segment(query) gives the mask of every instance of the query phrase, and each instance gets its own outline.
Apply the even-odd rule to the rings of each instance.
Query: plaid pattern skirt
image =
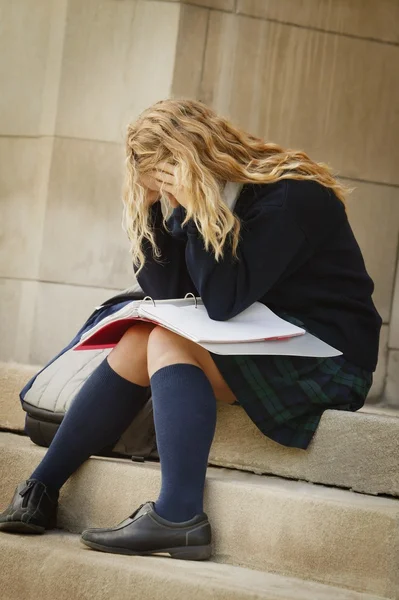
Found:
[[[319,358],[263,355],[246,356],[218,355],[212,354],[213,358],[225,380],[235,395],[239,403],[259,429],[268,437],[285,446],[306,449],[311,441],[324,411],[328,409],[355,411],[362,407],[372,383],[372,373],[350,363],[342,356],[331,358]]]

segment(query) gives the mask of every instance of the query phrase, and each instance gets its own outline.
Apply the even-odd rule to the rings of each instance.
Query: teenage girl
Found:
[[[211,553],[211,528],[203,507],[203,493],[209,452],[215,430],[216,399],[232,404],[239,403],[258,428],[269,438],[286,446],[307,449],[325,409],[356,411],[363,406],[376,367],[381,320],[372,301],[373,286],[347,218],[343,188],[324,164],[315,163],[303,152],[288,150],[243,132],[199,102],[166,100],[146,110],[128,129],[124,220],[137,276],[144,293],[155,299],[179,298],[190,292],[202,298],[211,320],[229,320],[258,300],[286,319],[300,325],[344,354],[334,359],[277,356],[213,356],[202,347],[163,328],[141,323],[132,327],[80,389],[41,464],[17,489],[10,505],[0,516],[0,530],[36,534],[55,527],[59,489],[89,456],[116,442],[146,401],[151,386],[162,482],[159,498],[140,507],[115,528],[86,530],[82,535],[83,543],[100,551],[128,554],[158,554],[187,559],[207,559]],[[169,209],[170,219],[164,220],[165,209]]]

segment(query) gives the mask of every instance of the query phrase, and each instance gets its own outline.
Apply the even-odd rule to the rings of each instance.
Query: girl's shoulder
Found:
[[[281,211],[289,213],[291,217],[307,235],[313,235],[316,231],[321,232],[337,227],[341,223],[347,220],[347,217],[344,204],[338,199],[333,190],[314,181],[287,179],[270,184],[245,184],[236,205],[237,215],[244,219]]]
[[[279,207],[296,212],[314,210],[317,212],[324,211],[345,215],[345,206],[332,190],[315,181],[291,179],[284,179],[274,183],[245,184],[242,189],[240,196],[236,203],[248,207],[254,207],[267,209],[269,207]]]

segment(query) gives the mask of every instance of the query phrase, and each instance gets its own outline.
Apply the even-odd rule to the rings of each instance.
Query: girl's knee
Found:
[[[145,323],[138,323],[127,330],[119,342],[111,352],[108,357],[108,361],[112,369],[126,379],[142,386],[149,386],[149,379],[147,365],[147,346],[149,337],[153,326]]]
[[[147,323],[137,323],[131,327],[125,332],[120,341],[125,343],[131,341],[132,344],[137,343],[139,340],[147,342],[151,333],[155,326],[151,324]]]
[[[110,354],[110,358],[114,360],[117,355],[122,362],[130,362],[134,359],[138,359],[141,357],[146,360],[148,339],[154,326],[152,324],[142,323],[137,323],[126,331],[118,343]]]
[[[154,326],[148,338],[148,351],[152,354],[162,354],[168,350],[180,353],[191,354],[195,355],[199,346],[193,342],[171,331],[160,326]]]
[[[152,374],[157,370],[163,367],[182,362],[187,363],[198,364],[196,348],[200,348],[196,344],[164,328],[157,326],[152,331],[148,340],[147,352],[149,372]]]
[[[149,344],[155,345],[160,344],[176,344],[180,342],[178,341],[183,339],[183,338],[171,331],[163,327],[154,325],[150,333],[149,340]]]

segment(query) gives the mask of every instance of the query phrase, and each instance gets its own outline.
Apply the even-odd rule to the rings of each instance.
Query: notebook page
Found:
[[[215,321],[210,319],[204,305],[176,306],[169,304],[153,306],[149,304],[141,304],[139,311],[140,315],[154,320],[180,334],[196,342],[217,342],[222,343],[252,341],[295,336],[304,334],[305,330],[283,320],[261,303],[255,303],[237,316],[227,321]]]
[[[98,331],[104,328],[108,324],[121,319],[130,318],[134,318],[138,316],[138,309],[142,301],[138,300],[134,300],[117,311],[108,316],[103,319],[93,327],[87,331],[83,334],[80,341],[83,341],[91,336]]]
[[[324,342],[318,338],[307,332],[304,335],[272,341],[243,342],[234,344],[220,343],[201,343],[200,345],[210,352],[222,355],[281,355],[325,358],[340,356],[342,352]]]

